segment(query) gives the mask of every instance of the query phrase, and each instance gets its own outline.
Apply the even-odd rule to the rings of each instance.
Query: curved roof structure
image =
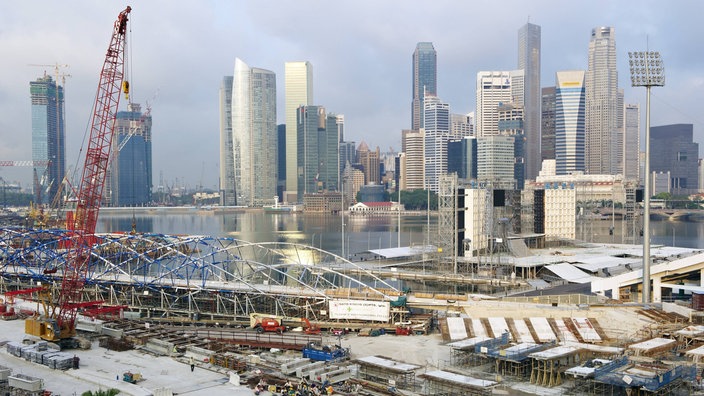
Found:
[[[313,247],[292,243],[275,242],[267,243],[253,243],[236,239],[194,235],[184,236],[157,234],[99,234],[91,252],[91,258],[85,277],[87,287],[107,288],[111,285],[127,286],[142,291],[187,290],[190,295],[202,292],[259,295],[277,299],[293,296],[327,300],[341,290],[362,290],[372,298],[383,300],[395,300],[398,291],[391,285],[350,261],[329,252]],[[43,230],[6,228],[0,230],[0,274],[4,277],[18,277],[37,282],[59,282],[66,257],[66,247],[71,234],[65,230]],[[362,270],[365,275],[352,277],[343,273],[342,269]]]

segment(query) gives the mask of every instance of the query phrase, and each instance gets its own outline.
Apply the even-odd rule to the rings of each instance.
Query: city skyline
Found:
[[[437,90],[456,114],[474,111],[475,76],[479,70],[515,70],[517,53],[516,32],[528,22],[541,27],[541,86],[552,84],[556,70],[586,69],[589,35],[595,26],[612,26],[617,32],[617,65],[625,102],[644,105],[644,93],[628,84],[627,52],[649,48],[663,53],[668,86],[653,90],[652,126],[679,123],[694,123],[695,141],[701,141],[703,124],[696,116],[703,80],[699,74],[703,61],[694,56],[702,44],[686,38],[698,36],[699,25],[692,19],[704,6],[697,2],[682,2],[680,6],[665,10],[654,2],[603,2],[575,5],[552,1],[533,4],[512,2],[500,24],[490,21],[462,22],[482,4],[445,2],[432,6],[419,3],[414,7],[359,2],[334,4],[332,11],[347,18],[326,20],[317,13],[306,14],[303,7],[278,2],[263,9],[240,2],[197,6],[182,2],[169,3],[134,1],[128,50],[133,73],[130,79],[133,101],[140,103],[160,92],[153,105],[154,174],[162,174],[168,183],[217,188],[219,171],[218,89],[222,76],[229,75],[236,56],[275,72],[282,87],[285,61],[308,60],[314,67],[315,103],[346,117],[346,139],[387,150],[390,145],[399,150],[402,130],[409,128],[410,110],[408,80],[412,78],[411,57],[417,42],[432,42],[437,54]],[[18,4],[5,8],[0,18],[0,52],[7,56],[0,69],[5,77],[0,84],[0,158],[4,160],[25,160],[31,158],[30,119],[26,84],[45,72],[54,76],[53,66],[38,68],[29,64],[70,65],[60,71],[72,75],[66,79],[67,166],[83,166],[78,153],[98,77],[100,64],[111,27],[121,6],[77,1],[74,8],[41,1],[30,5]],[[31,184],[31,169],[2,169],[5,178]],[[688,26],[687,35],[673,34],[672,26]],[[566,11],[580,13],[579,21],[563,17]],[[278,109],[283,109],[283,92],[277,93]],[[279,110],[276,123],[283,123],[285,114]]]

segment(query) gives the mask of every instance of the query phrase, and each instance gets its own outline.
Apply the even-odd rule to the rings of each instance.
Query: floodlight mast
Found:
[[[643,287],[642,301],[645,305],[651,302],[651,289],[650,268],[651,264],[650,247],[650,199],[651,195],[650,152],[650,91],[653,86],[665,86],[665,77],[663,63],[659,52],[651,51],[643,51],[639,52],[629,52],[629,63],[631,75],[632,87],[646,87],[646,122],[645,131],[646,137],[644,175],[645,175],[644,186],[644,219],[643,226],[644,230],[643,245]]]

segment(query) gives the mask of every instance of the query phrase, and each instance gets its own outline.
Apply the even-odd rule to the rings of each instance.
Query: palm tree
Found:
[[[120,393],[120,390],[113,388],[111,388],[107,390],[100,389],[95,391],[87,391],[82,393],[81,396],[114,396]]]

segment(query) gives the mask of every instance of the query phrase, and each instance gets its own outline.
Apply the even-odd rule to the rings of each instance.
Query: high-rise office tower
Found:
[[[400,176],[399,185],[401,190],[406,190],[425,189],[424,142],[425,129],[418,130],[402,130],[402,155],[400,161]]]
[[[623,162],[624,166],[623,175],[626,180],[638,180],[639,176],[640,128],[640,109],[639,104],[626,104],[624,107],[624,145],[623,150],[624,158]]]
[[[370,150],[366,142],[362,141],[356,151],[356,156],[363,169],[363,171],[365,178],[365,184],[379,184],[380,180],[380,150],[378,146],[374,151]]]
[[[150,204],[152,197],[152,118],[150,114],[143,114],[140,105],[135,103],[129,103],[126,111],[119,111],[116,116],[115,135],[113,142],[113,157],[108,174],[108,180],[106,184],[111,187],[107,195],[112,206],[144,206]]]
[[[276,76],[272,71],[256,68],[251,68],[240,59],[235,59],[232,93],[232,139],[234,155],[235,187],[237,205],[258,206],[272,201],[276,194],[278,158],[277,151],[278,134],[276,120]]]
[[[586,172],[592,174],[613,174],[622,173],[619,165],[622,155],[620,151],[621,145],[614,148],[612,143],[622,140],[618,136],[622,131],[618,122],[622,119],[623,107],[619,108],[618,77],[616,59],[615,28],[610,27],[599,27],[592,30],[589,44],[588,67],[585,78],[586,98],[585,129],[585,160]]]
[[[339,140],[338,145],[338,156],[339,160],[338,167],[338,172],[340,184],[337,188],[339,191],[342,187],[343,180],[342,179],[343,174],[347,161],[348,157],[344,156],[343,152],[346,148],[346,144],[344,136],[344,114],[337,114],[336,119],[337,135]],[[352,143],[352,151],[354,154],[354,143]]]
[[[30,83],[32,127],[32,160],[46,162],[48,166],[34,166],[34,172],[41,185],[33,187],[40,190],[35,192],[35,197],[39,197],[41,202],[36,204],[51,202],[59,191],[59,187],[63,181],[65,174],[65,130],[64,107],[64,88],[60,86],[47,74]],[[46,191],[48,185],[48,194],[41,194]]]
[[[524,112],[525,156],[525,177],[534,180],[540,170],[541,160],[541,87],[540,79],[541,69],[541,27],[534,24],[528,23],[518,30],[518,69],[524,69],[524,98],[523,102]]]
[[[693,124],[673,124],[668,125],[652,127],[650,135],[650,158],[651,172],[670,172],[670,192],[674,195],[686,195],[695,193],[699,190],[697,169],[699,150],[699,145],[693,141]]]
[[[277,147],[277,158],[278,162],[277,175],[277,196],[279,201],[282,201],[283,194],[285,189],[286,165],[286,124],[277,124],[277,134],[278,138]]]
[[[413,75],[412,88],[413,95],[412,108],[412,124],[411,129],[416,130],[424,127],[423,122],[424,96],[437,96],[437,54],[431,42],[419,42],[417,45],[412,57],[413,61],[412,70]]]
[[[555,87],[542,87],[541,112],[541,160],[551,159],[555,159]]]
[[[306,61],[285,62],[285,104],[286,138],[287,145],[286,158],[286,191],[284,194],[284,202],[289,202],[298,198],[298,193],[300,189],[298,185],[298,181],[301,177],[302,169],[298,169],[297,149],[298,145],[297,140],[298,133],[297,124],[297,110],[300,106],[313,105],[313,71],[311,63]]]
[[[487,181],[493,183],[495,187],[500,184],[508,188],[515,186],[514,152],[515,136],[501,135],[491,135],[477,138],[477,177],[479,181]]]
[[[488,136],[494,136],[499,134],[498,123],[498,106],[502,103],[510,103],[522,106],[524,98],[524,70],[515,70],[513,71],[481,71],[477,73],[476,106],[475,133],[477,137]]]
[[[526,138],[524,130],[524,107],[510,103],[501,103],[498,107],[498,126],[499,134],[505,136],[512,136],[514,139],[514,178],[516,182],[515,188],[519,190],[523,189],[526,177]]]
[[[448,104],[443,102],[435,96],[425,96],[424,105],[424,140],[425,188],[435,192],[439,191],[440,176],[447,172],[447,144],[450,139],[450,109]]]
[[[233,76],[224,76],[219,90],[220,140],[220,175],[219,179],[220,191],[220,204],[226,206],[232,206],[236,205],[235,181],[235,168],[232,129],[232,96]]]
[[[477,179],[477,139],[472,136],[466,136],[459,139],[453,139],[448,142],[448,158],[447,173],[457,173],[458,178],[466,180]]]
[[[470,112],[470,114],[450,114],[450,132],[453,139],[459,139],[466,136],[474,136],[474,131],[473,116]]]
[[[297,113],[297,166],[300,170],[298,183],[298,201],[302,202],[304,194],[335,191],[339,188],[339,155],[338,150],[340,141],[337,115],[327,112],[323,106],[308,105],[299,107]]]
[[[356,143],[353,141],[344,141],[339,144],[340,162],[340,168],[343,173],[348,163],[351,165],[358,163],[356,152]]]
[[[585,71],[562,71],[556,73],[555,102],[555,148],[556,174],[563,175],[585,170],[585,104],[586,100],[585,89]]]

